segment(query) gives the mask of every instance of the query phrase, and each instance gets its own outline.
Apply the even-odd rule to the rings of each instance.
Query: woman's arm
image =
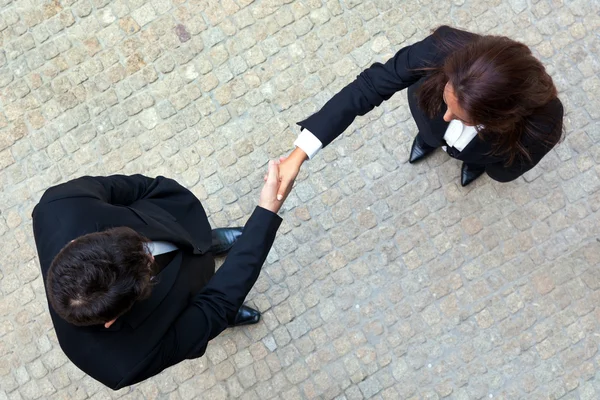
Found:
[[[303,162],[322,147],[326,146],[343,133],[358,115],[364,115],[399,91],[418,81],[427,72],[422,68],[433,67],[440,64],[448,50],[444,50],[440,43],[439,38],[443,38],[453,35],[465,37],[474,35],[467,32],[457,30],[443,25],[431,35],[419,42],[401,49],[393,57],[383,64],[375,63],[358,75],[356,79],[331,98],[319,111],[308,118],[298,123],[303,129],[302,135],[310,140],[303,140],[307,145],[296,142],[296,148],[280,166],[281,185],[278,193],[284,197],[289,192]]]
[[[444,56],[441,52],[437,37],[447,35],[453,28],[441,27],[434,34],[427,37],[421,41],[401,49],[390,59],[384,63],[375,63],[358,75],[356,79],[336,94],[317,112],[308,118],[297,123],[303,128],[311,132],[325,147],[345,131],[357,116],[364,115],[398,92],[417,82],[426,72],[423,68],[439,65]]]

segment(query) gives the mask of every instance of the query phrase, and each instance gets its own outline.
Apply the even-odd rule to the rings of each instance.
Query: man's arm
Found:
[[[226,260],[205,287],[195,295],[192,301],[192,305],[176,323],[174,332],[177,336],[178,352],[183,357],[205,347],[207,342],[221,333],[234,319],[239,309],[259,276],[263,264],[275,239],[276,233],[282,221],[279,216],[261,207],[257,207],[245,227],[243,233],[227,256]],[[198,329],[189,329],[196,326]]]
[[[272,160],[269,164],[267,180],[261,193],[259,204],[246,224],[241,236],[230,251],[225,262],[202,290],[191,300],[195,307],[200,310],[207,322],[205,328],[208,341],[215,337],[233,321],[244,300],[258,278],[262,266],[274,241],[276,233],[282,220],[277,214],[282,204],[276,197],[279,182],[278,173],[278,168]]]
[[[274,241],[276,233],[282,221],[276,213],[282,204],[276,200],[278,182],[277,167],[270,163],[268,178],[262,192],[259,204],[246,224],[242,234],[227,256],[226,260],[206,286],[195,295],[189,307],[182,313],[169,330],[158,347],[153,352],[132,374],[119,383],[115,389],[138,382],[156,374],[168,367],[190,357],[199,357],[205,352],[208,342],[225,330],[234,319],[240,307],[259,276],[263,264]]]
[[[225,262],[203,289],[196,294],[190,305],[179,317],[166,334],[160,344],[142,364],[113,389],[118,389],[144,380],[185,359],[200,356],[205,353],[208,342],[228,327],[259,275],[262,266],[272,245],[281,220],[276,214],[261,207],[257,207],[245,226],[243,233],[228,255]]]

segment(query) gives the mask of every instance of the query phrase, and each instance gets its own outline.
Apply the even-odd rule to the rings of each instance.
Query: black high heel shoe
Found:
[[[464,188],[466,186],[475,180],[485,172],[485,166],[476,164],[468,164],[463,162],[461,169],[461,184]]]
[[[435,150],[435,147],[430,146],[423,141],[419,134],[417,134],[414,140],[412,145],[409,159],[409,163],[413,163],[424,158]]]

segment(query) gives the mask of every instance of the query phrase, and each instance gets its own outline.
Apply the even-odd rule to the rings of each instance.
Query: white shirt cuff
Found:
[[[305,128],[298,136],[294,143],[295,146],[298,147],[306,153],[309,159],[313,158],[313,157],[322,147],[322,143],[316,136],[306,129]]]

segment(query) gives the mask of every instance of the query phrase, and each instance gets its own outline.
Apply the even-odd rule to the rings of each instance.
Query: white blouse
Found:
[[[178,248],[177,246],[169,242],[163,241],[151,241],[153,242],[149,242],[147,246],[150,253],[154,256],[171,252],[177,250]]]
[[[463,151],[464,149],[477,134],[477,130],[475,126],[470,126],[464,125],[461,121],[457,120],[452,120],[449,125],[444,135],[444,139],[448,145],[455,148],[460,151]],[[446,152],[447,151],[446,146],[442,146]]]

